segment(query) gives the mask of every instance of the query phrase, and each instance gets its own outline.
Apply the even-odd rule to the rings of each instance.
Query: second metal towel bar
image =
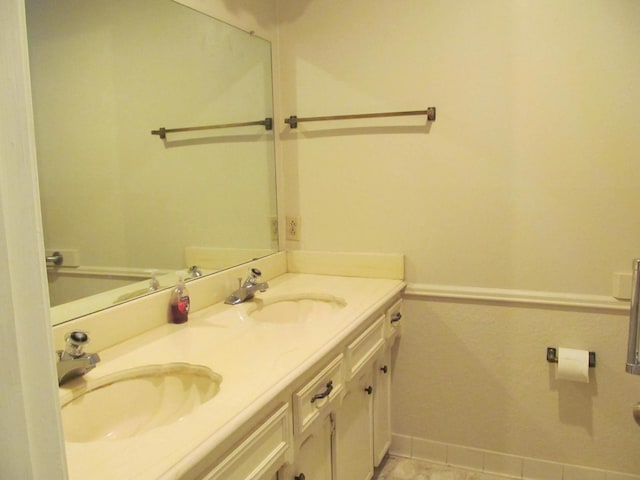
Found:
[[[426,110],[412,111],[377,113],[342,115],[330,116],[308,117],[303,117],[291,116],[284,120],[286,124],[295,129],[300,122],[318,121],[341,120],[351,119],[374,118],[404,116],[421,115],[426,115],[429,122],[432,122],[436,120],[436,107],[429,107]]]
[[[181,132],[205,130],[228,128],[258,125],[263,125],[266,130],[272,130],[273,126],[273,119],[268,117],[263,120],[239,123],[222,124],[192,127],[187,127],[167,129],[163,127],[156,130],[151,131],[151,135],[158,135],[161,139],[165,139],[167,133]]]

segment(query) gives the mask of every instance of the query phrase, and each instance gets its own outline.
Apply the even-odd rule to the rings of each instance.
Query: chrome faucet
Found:
[[[242,283],[240,287],[229,296],[225,301],[226,304],[233,305],[241,303],[254,297],[255,293],[259,291],[263,292],[267,290],[269,286],[267,282],[259,282],[261,275],[261,271],[256,268],[252,268],[250,271],[249,277]]]
[[[69,333],[65,337],[67,344],[65,350],[57,350],[57,373],[59,386],[71,379],[85,374],[96,366],[100,359],[98,353],[84,353],[83,348],[89,341],[89,337],[86,332],[77,330]]]

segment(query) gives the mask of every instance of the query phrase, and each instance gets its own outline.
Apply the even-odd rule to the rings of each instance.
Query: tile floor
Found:
[[[419,460],[391,456],[387,456],[381,465],[376,471],[372,480],[505,480],[505,477],[461,469],[445,465],[435,464]]]

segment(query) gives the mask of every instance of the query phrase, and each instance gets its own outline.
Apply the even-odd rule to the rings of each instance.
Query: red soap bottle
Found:
[[[172,293],[170,301],[170,310],[171,322],[174,323],[179,324],[187,322],[190,305],[190,300],[189,293],[185,285],[183,275],[179,273],[178,282]]]

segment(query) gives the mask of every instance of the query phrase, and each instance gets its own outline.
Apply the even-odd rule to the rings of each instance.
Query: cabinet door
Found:
[[[336,480],[369,480],[373,475],[372,407],[373,403],[372,367],[370,363],[368,368],[363,369],[362,373],[350,382],[342,404],[336,414],[336,454],[335,458]]]
[[[269,417],[260,424],[234,449],[201,478],[205,480],[269,480],[287,462],[286,453],[291,446],[291,411],[289,403],[282,405]]]
[[[379,466],[389,448],[391,441],[391,350],[387,348],[379,359],[374,363],[374,369],[373,428],[373,454],[374,466]]]
[[[327,415],[318,428],[314,429],[314,433],[304,440],[298,451],[294,479],[297,480],[333,480],[332,469],[333,425],[332,415]]]

